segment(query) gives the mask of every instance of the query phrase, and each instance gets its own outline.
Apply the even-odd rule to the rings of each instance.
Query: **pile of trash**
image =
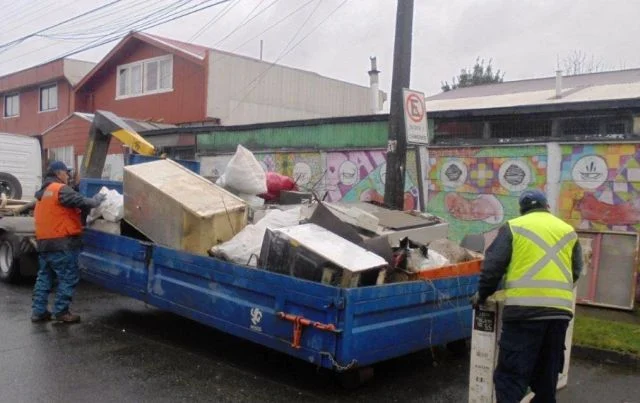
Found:
[[[416,211],[406,212],[393,210],[369,203],[331,203],[313,199],[311,194],[300,191],[294,179],[277,173],[265,172],[251,151],[240,145],[215,184],[171,160],[161,160],[124,167],[124,195],[104,187],[100,191],[107,199],[89,215],[88,221],[92,227],[110,232],[120,231],[120,222],[125,222],[150,241],[179,250],[213,257],[238,264],[345,288],[469,275],[479,272],[483,256],[448,240],[448,224],[436,216]]]
[[[123,195],[117,191],[103,186],[98,193],[103,194],[106,196],[104,201],[97,207],[91,210],[87,217],[87,224],[90,228],[119,235],[121,233],[120,224],[124,217],[124,204]]]
[[[216,184],[234,193],[251,205],[257,208],[266,202],[276,202],[280,200],[283,192],[298,191],[299,189],[294,180],[290,177],[273,172],[265,172],[251,151],[240,145],[238,145],[236,152],[227,165],[223,173],[216,182]]]
[[[239,145],[237,151],[216,183],[237,195],[249,203],[253,221],[229,241],[214,246],[207,252],[210,256],[248,266],[341,287],[354,287],[406,281],[423,280],[474,274],[479,271],[482,255],[468,250],[447,239],[448,224],[437,217],[419,212],[400,212],[367,203],[331,203],[312,200],[311,194],[297,199],[297,204],[275,203],[283,200],[282,193],[290,191],[297,192],[298,188],[292,178],[264,171],[251,152]]]

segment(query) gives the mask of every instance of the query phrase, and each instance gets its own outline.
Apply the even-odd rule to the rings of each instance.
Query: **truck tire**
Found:
[[[12,175],[4,172],[0,172],[0,193],[4,193],[10,199],[20,199],[22,196],[22,187],[18,179]]]
[[[20,278],[19,255],[20,247],[18,237],[12,234],[3,231],[0,235],[0,281],[8,283],[16,282]]]

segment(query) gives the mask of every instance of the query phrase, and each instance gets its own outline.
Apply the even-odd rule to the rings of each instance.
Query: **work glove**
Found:
[[[474,309],[476,309],[481,305],[485,302],[484,301],[480,301],[480,296],[478,292],[476,292],[469,300],[470,303]]]
[[[107,197],[105,194],[101,193],[98,193],[94,195],[92,199],[93,201],[94,207],[96,207],[100,205],[106,198]]]

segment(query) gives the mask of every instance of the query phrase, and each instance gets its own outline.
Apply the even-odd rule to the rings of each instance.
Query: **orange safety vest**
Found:
[[[37,240],[61,238],[80,235],[82,231],[81,214],[80,209],[67,207],[63,206],[59,201],[59,193],[61,188],[66,185],[60,183],[51,183],[44,191],[41,199],[37,201],[34,212],[36,235]]]

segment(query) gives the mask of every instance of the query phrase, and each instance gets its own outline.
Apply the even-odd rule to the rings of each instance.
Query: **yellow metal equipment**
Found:
[[[89,137],[89,141],[85,155],[82,162],[81,171],[81,177],[86,178],[101,178],[109,147],[112,136],[117,138],[124,144],[132,149],[136,153],[144,155],[154,155],[156,151],[155,147],[141,136],[122,119],[111,112],[98,110],[94,115],[93,123],[90,128]]]

